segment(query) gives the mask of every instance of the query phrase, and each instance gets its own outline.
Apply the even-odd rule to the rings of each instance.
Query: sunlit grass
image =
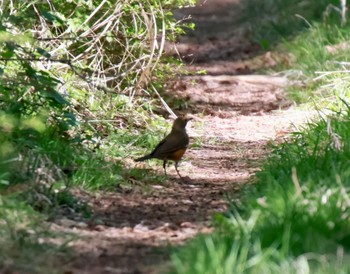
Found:
[[[216,230],[215,234],[200,236],[188,245],[173,252],[173,273],[191,273],[195,274],[210,273],[221,274],[236,273],[314,273],[318,274],[339,273],[348,273],[350,269],[349,257],[350,239],[350,119],[348,73],[348,56],[349,25],[340,26],[340,13],[328,8],[330,4],[339,5],[333,1],[257,1],[251,0],[244,3],[246,14],[251,26],[251,37],[265,49],[273,49],[289,55],[289,62],[277,66],[273,69],[291,75],[297,84],[288,90],[290,97],[299,103],[307,103],[308,108],[316,108],[319,112],[319,116],[297,132],[293,133],[286,142],[271,147],[272,151],[256,175],[255,184],[247,186],[231,204],[231,208],[226,214],[215,216],[214,223]],[[292,75],[291,71],[298,72]]]
[[[337,273],[346,273],[350,269],[348,249],[350,248],[350,165],[350,108],[342,113],[335,113],[326,120],[322,119],[308,124],[304,130],[294,134],[289,141],[275,146],[261,171],[257,173],[255,185],[249,186],[240,193],[240,202],[234,201],[232,208],[225,216],[217,215],[214,220],[217,230],[213,235],[200,237],[185,248],[173,253],[174,273],[301,273],[301,268],[308,273],[326,273],[331,269],[337,269]]]

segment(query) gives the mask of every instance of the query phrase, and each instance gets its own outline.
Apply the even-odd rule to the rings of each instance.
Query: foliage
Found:
[[[151,100],[139,96],[151,83],[157,87],[165,79],[169,68],[162,56],[165,38],[172,39],[183,30],[174,20],[170,11],[171,7],[185,5],[189,1],[119,1],[115,3],[104,1],[70,1],[66,2],[51,0],[26,3],[18,1],[1,3],[0,38],[2,42],[0,49],[0,122],[1,138],[0,157],[1,184],[8,185],[13,182],[28,181],[28,175],[45,166],[49,169],[55,166],[62,171],[67,168],[74,169],[86,163],[86,157],[98,161],[99,155],[92,156],[103,144],[105,149],[102,154],[114,144],[103,139],[118,127],[127,127],[134,122],[131,117],[150,109]],[[109,170],[120,174],[120,164]],[[65,176],[56,174],[55,180],[60,180]],[[133,132],[128,139],[132,139],[139,132]],[[102,178],[94,174],[90,174],[95,178]]]
[[[182,31],[183,25],[178,24],[172,17],[171,9],[195,2],[181,0],[83,1],[34,0],[30,1],[0,1],[0,194],[0,219],[1,249],[0,272],[15,271],[30,273],[47,273],[52,270],[35,269],[41,265],[44,269],[60,246],[38,241],[45,236],[27,232],[39,226],[27,220],[38,217],[27,205],[50,216],[56,207],[65,206],[72,210],[83,211],[84,216],[89,214],[88,209],[69,193],[69,187],[74,184],[92,189],[114,189],[120,184],[128,181],[132,172],[120,160],[131,152],[130,146],[147,146],[157,140],[152,134],[156,125],[164,123],[161,118],[145,119],[154,107],[153,90],[162,86],[163,81],[172,76],[173,61],[163,56],[165,39],[172,40]],[[148,136],[138,137],[144,131],[146,123],[150,123]],[[21,193],[12,199],[7,197],[14,193]],[[23,227],[18,235],[17,225]]]

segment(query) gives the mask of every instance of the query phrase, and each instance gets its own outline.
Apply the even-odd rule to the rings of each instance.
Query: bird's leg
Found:
[[[165,176],[167,176],[166,169],[167,160],[164,160],[163,163],[163,167],[165,174]]]
[[[175,164],[175,168],[177,173],[181,179],[183,182],[184,180],[182,176],[181,176],[178,170],[178,161],[176,161]]]

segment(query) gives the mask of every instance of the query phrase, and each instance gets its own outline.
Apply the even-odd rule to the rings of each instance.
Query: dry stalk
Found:
[[[32,6],[37,12],[40,24],[37,28],[41,47],[50,49],[49,53],[56,58],[62,57],[69,58],[76,67],[85,72],[85,76],[93,86],[105,86],[113,89],[118,93],[128,94],[132,99],[136,92],[143,91],[148,85],[154,70],[158,64],[164,48],[165,38],[165,16],[160,1],[156,2],[160,10],[154,11],[150,1],[142,1],[135,7],[134,3],[126,0],[111,4],[107,1],[103,0],[74,31],[69,25],[63,32],[57,28],[48,25],[46,20],[40,15],[34,3]],[[53,14],[57,11],[52,0],[46,0]],[[62,64],[56,64],[55,69],[66,69],[70,66],[62,66]],[[132,25],[133,32],[128,31]],[[75,16],[73,11],[70,18]]]

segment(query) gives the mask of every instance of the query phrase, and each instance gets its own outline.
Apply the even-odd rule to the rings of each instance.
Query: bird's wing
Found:
[[[154,149],[151,154],[152,155],[153,155],[166,143],[167,139],[166,138],[161,141],[160,142]]]
[[[180,149],[186,148],[188,144],[188,137],[183,138],[183,136],[171,135],[169,135],[159,143],[152,153],[152,156],[157,157],[161,157],[159,158],[165,157],[172,153],[177,151]]]

